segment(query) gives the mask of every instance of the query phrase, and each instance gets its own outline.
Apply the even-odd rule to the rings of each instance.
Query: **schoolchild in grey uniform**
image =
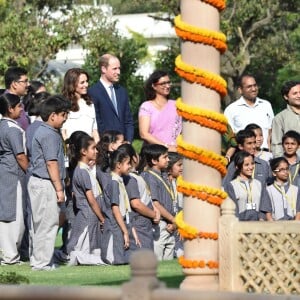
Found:
[[[238,146],[238,150],[240,151],[242,150],[247,152],[254,156],[255,156],[256,146],[256,138],[255,133],[251,130],[241,130],[236,134],[236,138]],[[252,178],[259,180],[264,186],[272,176],[271,170],[268,162],[257,157],[254,157],[254,170],[252,176]],[[228,185],[235,175],[236,171],[236,167],[233,160],[227,167],[227,173],[223,179],[222,183],[223,187]]]
[[[228,193],[229,197],[235,202],[236,206],[236,215],[240,221],[256,221],[265,219],[265,213],[270,212],[271,210],[271,204],[270,199],[266,191],[266,187],[258,180],[252,177],[253,170],[255,165],[253,156],[247,152],[243,151],[239,151],[234,158],[234,163],[236,167],[236,171],[234,179],[228,184],[224,186],[224,190]]]
[[[44,122],[37,130],[33,138],[32,145],[32,174],[29,179],[28,186],[28,190],[32,211],[32,254],[30,258],[30,263],[33,270],[48,270],[53,269],[52,259],[59,222],[60,205],[64,204],[65,198],[64,190],[65,168],[65,162],[63,141],[59,130],[67,118],[67,115],[70,108],[70,102],[58,94],[50,97],[42,103],[41,110],[41,117]]]
[[[289,178],[289,164],[287,159],[283,157],[279,157],[271,160],[270,163],[274,178],[274,182],[266,188],[269,195],[271,201],[272,207],[272,211],[267,213],[267,220],[300,220],[300,192],[298,187],[290,183]]]
[[[28,116],[34,116],[37,118],[26,128],[25,133],[26,147],[29,164],[27,171],[27,183],[31,172],[31,163],[30,165],[31,157],[31,149],[32,141],[34,134],[37,129],[43,122],[40,116],[40,104],[50,96],[50,94],[46,92],[41,92],[31,96],[31,100],[28,104]],[[21,256],[25,257],[27,261],[30,255],[31,250],[29,249],[32,245],[29,241],[29,234],[31,219],[31,211],[30,202],[27,196],[26,200],[26,204],[24,212],[25,226],[25,231],[22,243],[21,250]]]
[[[100,208],[102,195],[102,190],[90,166],[90,162],[96,160],[96,145],[92,137],[83,134],[80,139],[77,139],[70,149],[71,155],[71,160],[77,160],[78,164],[74,171],[72,181],[72,189],[76,203],[77,213],[74,220],[70,238],[67,249],[70,256],[69,265],[99,265],[103,263],[100,257],[100,246],[101,226],[103,226],[105,220]]]
[[[23,207],[26,197],[26,179],[25,175],[28,165],[28,160],[26,154],[24,132],[15,120],[19,118],[22,111],[22,107],[20,99],[17,95],[9,94],[3,94],[0,98],[0,113],[3,117],[0,121],[0,207],[0,264],[15,264],[20,262],[20,257],[19,250],[24,232],[25,228],[24,226]]]
[[[129,255],[128,250],[130,242],[129,241],[129,232],[130,220],[129,216],[131,209],[128,196],[124,184],[122,176],[129,174],[130,166],[130,158],[128,154],[118,149],[110,154],[110,162],[111,178],[105,177],[106,181],[102,186],[104,190],[104,201],[103,212],[105,219],[101,245],[101,258],[106,263],[116,265],[127,264],[129,260]]]
[[[55,257],[55,262],[60,263],[69,261],[69,258],[67,249],[67,245],[69,241],[71,232],[75,217],[75,214],[77,214],[78,209],[76,208],[75,203],[74,195],[72,187],[72,180],[74,171],[78,164],[78,160],[74,158],[73,151],[74,145],[78,143],[78,140],[85,136],[90,137],[86,132],[82,131],[74,131],[70,136],[65,142],[66,146],[66,150],[68,159],[66,166],[66,170],[65,191],[66,196],[65,207],[66,205],[65,214],[65,219],[62,225],[62,241],[63,243],[60,249],[55,249],[54,255]]]
[[[140,170],[144,169],[145,162],[147,164],[147,168],[141,175],[149,186],[153,203],[160,212],[161,216],[161,219],[158,225],[154,227],[154,250],[156,255],[159,260],[170,260],[174,258],[174,254],[175,240],[174,233],[176,229],[175,220],[175,214],[173,202],[174,198],[173,190],[172,190],[166,177],[166,173],[162,172],[166,170],[169,161],[168,156],[168,150],[165,146],[157,144],[146,145],[147,148],[141,160]]]
[[[264,139],[263,132],[262,128],[258,125],[254,123],[249,123],[245,128],[245,130],[249,130],[253,131],[256,137],[256,144],[255,157],[257,157],[268,162],[269,162],[269,160],[273,158],[273,156],[271,152],[268,151],[270,150],[263,148],[260,147],[262,146]]]
[[[35,120],[28,126],[25,132],[27,153],[29,159],[30,161],[31,156],[31,152],[32,140],[35,132],[38,128],[43,122],[40,116],[40,111],[41,103],[47,99],[50,95],[49,93],[45,92],[41,92],[33,96],[31,101],[28,105],[28,114],[30,117],[34,116]]]
[[[300,144],[300,135],[297,131],[290,130],[285,133],[282,138],[282,145],[284,153],[283,155],[287,160],[289,164],[289,180],[290,184],[297,185],[299,189],[300,187],[300,158],[297,152],[299,148]]]
[[[108,130],[104,132],[100,135],[100,140],[97,144],[97,151],[98,151],[97,155],[96,164],[100,169],[103,172],[110,172],[109,167],[109,162],[110,154],[118,148],[124,141],[124,135],[118,131],[114,130]]]
[[[160,220],[160,212],[155,208],[153,206],[152,200],[149,188],[143,178],[138,173],[136,169],[139,162],[139,157],[131,144],[123,144],[117,149],[126,151],[130,157],[132,167],[128,176],[123,177],[127,193],[129,198],[132,211],[130,215],[130,220],[131,226],[129,234],[130,238],[130,244],[129,251],[131,252],[140,248],[144,248],[154,250],[152,226],[152,222],[158,224]]]
[[[177,178],[182,175],[183,169],[183,158],[179,153],[175,152],[168,152],[169,161],[168,164],[167,171],[168,175],[168,179],[174,195],[174,199],[173,203],[175,215],[183,209],[183,194],[177,191]],[[176,229],[175,236],[175,257],[179,257],[183,255],[183,242],[177,230]]]

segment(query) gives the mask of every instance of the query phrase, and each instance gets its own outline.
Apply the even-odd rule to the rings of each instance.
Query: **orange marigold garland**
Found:
[[[184,258],[184,256],[180,256],[178,260],[179,264],[184,268],[203,268],[207,267],[211,269],[216,269],[219,267],[219,263],[216,261],[212,261],[212,260],[205,262],[207,261],[201,260],[189,260]]]
[[[186,40],[198,43],[202,43],[208,45],[210,45],[214,47],[222,53],[226,51],[227,47],[226,42],[226,36],[222,33],[196,27],[188,24],[182,21],[180,15],[177,15],[174,20],[175,26],[175,30],[177,35],[184,40]]]
[[[181,58],[181,55],[178,55],[175,61],[176,68],[175,69],[179,76],[190,82],[195,83],[195,82],[204,86],[208,88],[212,89],[216,91],[223,97],[227,94],[227,83],[222,77],[211,72],[206,71],[199,68],[194,67],[183,62]]]
[[[218,238],[218,233],[214,233],[198,231],[197,228],[194,227],[184,222],[183,213],[183,211],[181,211],[176,215],[175,220],[178,230],[179,233],[182,238],[189,239],[201,238],[208,239],[217,240]]]
[[[180,116],[189,121],[197,123],[202,126],[219,131],[221,133],[225,133],[227,130],[227,124],[228,122],[225,116],[222,114],[211,111],[190,106],[184,103],[183,103],[181,98],[178,98],[176,102],[177,111]]]
[[[219,93],[222,98],[227,94],[227,85],[224,79],[218,75],[184,63],[179,55],[176,59],[175,63],[176,67],[175,70],[179,76],[191,83],[197,83],[214,90]],[[201,28],[196,27],[183,22],[180,16],[175,17],[175,29],[178,36],[185,40],[209,45],[214,47],[222,53],[227,49],[226,38],[222,33],[216,32]],[[219,114],[202,110],[195,112],[198,109],[193,107],[191,109],[178,101],[177,110],[179,115],[187,120],[223,133],[227,131],[227,120],[224,120]],[[214,205],[221,205],[227,194],[222,190],[190,183],[184,181],[180,176],[177,181],[178,191],[186,195],[200,199]],[[216,168],[221,174],[225,174],[226,170],[222,160],[217,154],[211,155],[210,151],[204,150],[185,143],[179,137],[178,149],[184,156]],[[176,215],[176,221],[178,230],[182,237],[190,239],[199,238],[203,238],[218,239],[218,233],[212,233],[200,232],[194,227],[189,225],[183,221],[183,212]],[[185,268],[206,268],[215,269],[219,266],[217,261],[193,260],[189,260],[181,256],[178,262]],[[213,6],[220,11],[225,8],[225,0],[200,0],[203,2]]]
[[[179,176],[177,180],[177,190],[182,193],[189,196],[197,198],[201,200],[206,201],[211,204],[220,206],[227,197],[227,193],[219,189],[214,188],[207,186],[202,185],[198,185],[191,183],[189,183],[183,180],[182,176]]]
[[[213,152],[194,146],[183,141],[182,135],[180,135],[177,139],[177,152],[188,158],[193,159],[201,163],[212,167],[216,169],[220,172],[222,176],[225,176],[227,169],[226,170],[227,161],[224,157]]]
[[[202,0],[202,2],[204,2],[213,6],[219,10],[220,11],[224,10],[226,6],[226,1],[224,0]]]

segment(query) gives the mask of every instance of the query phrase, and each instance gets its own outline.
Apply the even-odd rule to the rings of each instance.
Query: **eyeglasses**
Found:
[[[172,82],[168,81],[164,82],[154,84],[156,85],[163,86],[168,86],[166,85],[172,86]]]
[[[274,172],[289,172],[289,168],[282,168],[274,170]]]
[[[27,79],[25,80],[18,80],[15,82],[22,83],[28,84],[29,80]]]

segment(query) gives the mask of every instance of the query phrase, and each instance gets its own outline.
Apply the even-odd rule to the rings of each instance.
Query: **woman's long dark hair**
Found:
[[[145,83],[144,90],[146,98],[146,100],[151,100],[155,99],[156,95],[156,92],[153,87],[159,80],[159,79],[163,77],[168,76],[168,73],[162,70],[155,70],[150,76]]]
[[[246,158],[250,156],[254,158],[255,157],[251,154],[247,152],[242,150],[242,151],[237,152],[234,157],[234,164],[236,168],[233,178],[234,179],[238,176],[240,175],[244,162],[245,158]]]
[[[89,76],[87,72],[82,69],[78,68],[72,68],[67,71],[64,77],[64,81],[62,91],[63,96],[70,101],[71,101],[71,111],[75,112],[79,110],[78,99],[76,95],[76,87],[79,81],[79,77],[83,74],[87,76],[87,80],[89,80]],[[84,94],[86,95],[81,95],[81,99],[82,98],[86,101],[87,105],[91,105],[92,101],[88,94]]]

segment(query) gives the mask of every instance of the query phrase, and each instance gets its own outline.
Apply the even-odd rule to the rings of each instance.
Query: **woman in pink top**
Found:
[[[146,82],[145,87],[146,101],[141,104],[139,111],[139,133],[144,142],[150,144],[161,144],[167,147],[169,151],[176,151],[176,138],[181,133],[182,125],[182,121],[176,110],[175,101],[168,99],[170,93],[170,89],[172,84],[168,75],[165,71],[157,70],[152,73]]]

